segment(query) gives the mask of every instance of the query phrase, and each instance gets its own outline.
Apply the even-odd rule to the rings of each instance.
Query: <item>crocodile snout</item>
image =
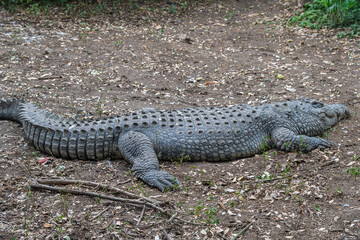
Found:
[[[350,112],[348,108],[345,106],[341,104],[336,104],[334,105],[335,111],[339,120],[348,118],[350,116]]]

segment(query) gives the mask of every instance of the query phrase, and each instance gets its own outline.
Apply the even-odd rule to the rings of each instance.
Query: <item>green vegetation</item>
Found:
[[[123,44],[123,40],[116,40],[115,42],[115,46],[118,47],[122,45]],[[116,100],[115,101],[116,103]]]
[[[356,0],[315,0],[304,5],[304,10],[302,13],[298,13],[290,19],[290,23],[297,24],[301,27],[306,27],[314,29],[325,28],[348,28],[346,32],[340,32],[336,35],[339,37],[353,37],[360,33],[360,1]]]
[[[233,10],[229,10],[228,12],[227,10],[227,15],[225,17],[227,21],[229,21],[234,17],[235,13],[235,11]]]
[[[171,160],[172,164],[177,165],[181,164],[185,162],[191,161],[191,159],[189,155],[187,154],[186,156],[185,153],[182,153],[177,160],[172,160],[172,162]]]
[[[345,172],[349,174],[355,178],[355,180],[358,175],[359,177],[360,172],[360,168],[358,167],[354,167],[352,168],[346,169]]]
[[[276,177],[277,176],[273,176],[275,175],[268,173],[270,172],[264,171],[263,174],[257,177],[259,180],[270,180],[270,181]]]
[[[177,9],[176,5],[172,4],[171,4],[168,10],[169,13],[176,14],[177,13]]]
[[[291,177],[291,167],[288,163],[281,171],[281,175],[283,178],[287,178]]]
[[[339,27],[347,27],[353,24],[359,24],[360,20],[360,3],[356,0],[315,0],[306,4],[305,5],[303,13],[299,14],[291,19],[291,22],[299,24],[302,27],[307,27],[316,29],[326,27],[332,28]]]
[[[345,170],[345,173],[349,174],[356,179],[360,174],[360,168],[359,166],[355,166],[350,168],[349,168]],[[355,154],[353,157],[354,162],[355,161],[358,161],[358,163],[360,162],[360,158],[359,154]]]
[[[320,213],[322,213],[323,212],[320,207],[321,206],[316,205],[315,208],[316,211]]]
[[[218,224],[220,223],[220,219],[216,217],[218,212],[215,206],[205,206],[203,202],[199,200],[198,205],[193,206],[192,208],[188,208],[188,210],[191,215],[195,215],[199,217],[200,222],[202,222],[208,225]],[[210,200],[212,201],[215,199],[214,198],[210,196]]]
[[[335,35],[337,35],[337,37],[341,38],[350,37],[348,38],[353,38],[357,35],[360,34],[360,25],[356,24],[351,25],[346,31],[344,31],[339,32]]]
[[[95,0],[87,1],[82,0],[78,1],[70,0],[0,0],[0,5],[11,12],[23,11],[24,10],[32,15],[46,14],[50,16],[53,9],[58,8],[68,16],[76,16],[82,18],[87,18],[96,15],[100,15],[106,13],[121,13],[124,11],[124,7],[131,10],[136,11],[162,12],[162,13],[175,15],[188,10],[193,3],[189,1],[181,0],[175,0],[170,3],[163,2],[158,0],[147,1],[137,0],[105,0],[99,1]]]
[[[267,150],[269,150],[273,147],[268,144],[271,143],[271,140],[269,136],[265,136],[267,137],[264,137],[261,145],[261,150],[262,154],[265,154]]]
[[[0,0],[0,6],[3,6],[10,11],[14,12],[15,11],[19,9],[17,8],[25,8],[25,9],[34,14],[42,12],[40,11],[48,12],[50,6],[66,6],[67,10],[71,8],[71,4],[67,3],[72,1],[68,0],[54,0],[56,1],[48,0]]]

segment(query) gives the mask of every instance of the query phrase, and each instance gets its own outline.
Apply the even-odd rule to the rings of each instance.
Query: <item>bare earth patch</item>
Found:
[[[171,109],[211,105],[254,104],[292,99],[304,96],[328,103],[343,103],[351,109],[351,118],[338,124],[323,137],[337,143],[334,147],[323,151],[317,150],[308,154],[288,153],[273,150],[255,157],[220,163],[188,162],[182,159],[161,163],[161,167],[179,179],[182,183],[180,191],[161,193],[133,177],[128,164],[123,161],[71,161],[51,158],[42,164],[38,162],[46,157],[28,144],[18,124],[6,121],[0,121],[0,239],[150,239],[230,239],[235,236],[241,239],[360,239],[360,200],[359,179],[344,171],[360,167],[360,144],[359,119],[360,97],[360,58],[359,39],[339,39],[329,30],[312,31],[284,25],[297,3],[280,1],[206,1],[193,5],[189,10],[171,14],[141,10],[125,11],[121,14],[100,16],[85,20],[67,18],[62,15],[37,17],[13,15],[2,9],[0,16],[0,99],[16,95],[38,104],[43,108],[71,117],[91,117],[96,118],[127,113],[143,108]],[[147,207],[139,220],[143,208],[97,198],[44,191],[28,191],[28,184],[44,178],[78,179],[107,184],[166,203],[164,207],[192,224],[173,219]],[[96,191],[95,187],[79,186],[83,191]]]

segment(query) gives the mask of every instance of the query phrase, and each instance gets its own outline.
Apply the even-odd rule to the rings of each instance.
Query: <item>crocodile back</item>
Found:
[[[129,131],[138,131],[148,136],[151,140],[159,157],[163,160],[180,160],[197,161],[201,160],[214,161],[231,160],[254,155],[271,142],[266,126],[262,123],[263,119],[261,116],[263,112],[263,108],[254,107],[247,105],[237,105],[239,106],[187,109],[164,111],[157,111],[153,110],[133,113],[133,114],[122,117],[120,121],[123,134]]]

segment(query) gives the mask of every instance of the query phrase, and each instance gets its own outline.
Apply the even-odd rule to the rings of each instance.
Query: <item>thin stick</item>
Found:
[[[116,184],[121,185],[122,185],[126,183],[131,182],[131,179],[129,179],[122,182]]]
[[[166,240],[171,240],[171,239],[168,235],[168,234],[164,228],[162,228],[162,231],[164,235]]]
[[[272,181],[274,181],[284,179],[283,177],[276,177],[278,178],[268,179],[260,180],[249,182],[241,183],[247,185],[249,184],[260,183],[262,183]]]
[[[139,225],[143,217],[145,210],[146,206],[144,205],[140,216],[136,224],[137,225]]]
[[[134,204],[145,205],[157,210],[164,214],[169,215],[164,209],[153,204],[149,202],[145,202],[140,200],[119,198],[107,195],[94,193],[95,192],[86,192],[77,190],[73,190],[64,188],[59,188],[46,185],[40,184],[31,183],[30,186],[31,189],[43,189],[56,192],[63,193],[69,193],[79,195],[83,195],[93,197],[97,197],[110,200],[121,202],[126,203],[124,204],[130,203]]]
[[[43,77],[38,77],[38,80],[42,80],[53,79],[62,78],[62,76],[45,76]]]
[[[164,221],[162,221],[160,222],[147,225],[143,225],[131,226],[130,227],[124,226],[124,228],[135,229],[133,228],[140,229],[144,229],[151,228],[158,225],[162,224]]]
[[[91,219],[90,221],[93,221],[94,220],[104,213],[112,207],[110,206],[108,207],[107,208],[103,210]]]
[[[217,233],[218,236],[225,240],[228,240],[228,238],[227,238],[220,233]]]
[[[286,226],[292,230],[294,230],[294,228],[284,220],[282,220]]]
[[[172,215],[166,212],[163,208],[156,206],[157,204],[161,205],[163,203],[144,197],[138,196],[120,189],[105,185],[94,182],[85,181],[81,180],[72,180],[50,179],[42,179],[37,181],[40,183],[57,184],[61,184],[65,185],[70,184],[82,184],[90,186],[93,186],[101,188],[106,188],[112,190],[116,192],[120,192],[137,199],[130,199],[118,198],[107,195],[90,192],[86,192],[77,190],[72,190],[64,188],[59,188],[46,185],[42,184],[31,183],[29,188],[38,189],[43,189],[56,192],[65,193],[69,193],[79,195],[84,195],[92,197],[97,197],[110,200],[122,202],[128,205],[135,205],[148,206],[159,211],[160,212],[170,217],[171,221],[172,220],[176,219],[182,222],[193,225],[200,225],[202,224],[195,223],[188,221],[176,216],[176,213]]]
[[[108,229],[113,223],[114,225],[115,219],[115,218],[113,218],[108,224],[103,227],[103,229]]]
[[[240,237],[240,235],[244,233],[252,224],[252,222],[251,222],[243,228],[233,239],[234,240],[235,240]]]
[[[162,205],[162,203],[156,200],[152,200],[152,199],[140,196],[137,195],[118,188],[113,187],[109,185],[102,184],[94,182],[82,180],[73,180],[53,179],[40,179],[36,181],[41,184],[50,184],[61,185],[78,184],[82,184],[88,186],[93,186],[101,189],[105,189],[113,191],[127,196],[133,198],[137,199],[141,199],[150,203]]]
[[[190,222],[191,221],[187,221],[178,217],[174,217],[174,219],[176,219],[185,223],[198,226],[202,225],[202,224]]]
[[[167,222],[171,222],[177,215],[179,213],[176,213],[170,217],[171,218],[167,220]]]

